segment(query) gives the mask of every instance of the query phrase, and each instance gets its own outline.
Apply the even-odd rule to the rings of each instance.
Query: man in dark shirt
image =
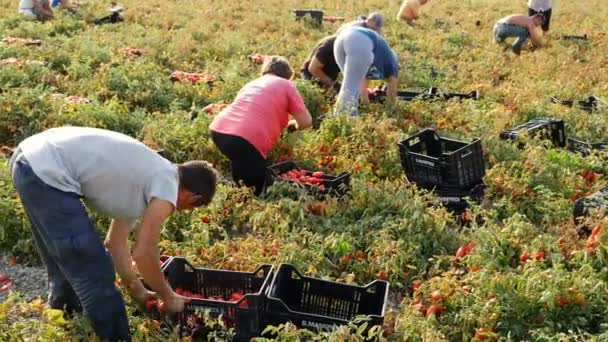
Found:
[[[333,49],[336,36],[332,35],[324,38],[319,41],[301,68],[301,78],[309,80],[313,80],[323,88],[339,90],[340,85],[337,81],[340,70],[335,59]]]

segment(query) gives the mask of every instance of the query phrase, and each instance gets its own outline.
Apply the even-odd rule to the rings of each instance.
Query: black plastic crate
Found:
[[[292,170],[302,170],[294,161],[286,161],[269,166],[268,169],[271,177],[277,180],[286,181],[305,188],[311,193],[319,196],[332,195],[340,197],[346,195],[350,189],[351,174],[348,172],[343,172],[338,175],[332,175],[324,174],[321,178],[322,182],[318,185],[323,185],[323,189],[316,185],[314,185],[301,183],[289,180],[284,180],[280,176]],[[311,176],[313,172],[305,170],[306,175]]]
[[[368,327],[383,325],[389,285],[386,281],[376,280],[364,286],[359,286],[323,280],[302,275],[292,264],[281,264],[274,276],[267,293],[266,325],[277,325],[290,322],[301,328],[326,331],[331,330],[334,326],[345,325],[360,315],[369,316]]]
[[[429,90],[429,94],[435,98],[439,98],[446,101],[453,99],[462,99],[479,100],[480,94],[478,90],[471,91],[470,93],[454,93],[448,92],[444,93],[440,92],[437,87],[431,87]]]
[[[262,265],[253,272],[244,272],[198,268],[191,265],[184,257],[172,257],[163,269],[163,273],[171,287],[174,291],[178,289],[202,295],[206,299],[193,298],[185,307],[183,312],[177,314],[176,318],[182,334],[196,337],[200,330],[203,312],[208,311],[213,318],[222,315],[225,324],[235,330],[235,341],[247,341],[251,338],[259,335],[263,329],[262,318],[264,308],[265,292],[271,281],[272,265]],[[244,295],[241,299],[231,301],[231,295],[236,292]]]
[[[593,153],[593,151],[597,151],[608,150],[608,142],[594,143],[590,143],[582,141],[577,139],[571,138],[567,138],[567,146],[570,151],[577,153],[579,153],[584,156],[587,156]]]
[[[566,147],[566,139],[565,126],[563,120],[548,118],[536,118],[517,126],[512,129],[504,131],[500,133],[500,138],[504,140],[516,140],[521,132],[527,130],[531,136],[534,136],[538,138],[551,140],[556,147]],[[523,145],[519,146],[523,148]]]
[[[578,221],[581,218],[585,216],[589,213],[590,209],[602,209],[607,212],[608,208],[608,187],[606,187],[589,196],[578,199],[574,204],[573,213],[574,218]]]
[[[320,26],[322,23],[324,12],[320,10],[308,9],[296,9],[292,11],[296,15],[296,20],[301,20],[305,18],[305,17],[309,17],[313,24]]]
[[[580,109],[590,112],[597,110],[599,106],[603,101],[599,98],[594,96],[589,96],[588,98],[581,100],[563,100],[553,96],[550,99],[552,103],[561,104],[572,108],[575,104],[580,107]]]
[[[446,209],[454,213],[459,214],[463,213],[469,206],[469,201],[479,204],[483,198],[485,189],[485,185],[482,183],[473,186],[467,189],[435,189],[434,193],[440,200]]]
[[[482,182],[485,172],[485,167],[480,139],[476,139],[471,142],[463,142],[441,137],[432,129],[426,129],[400,142],[399,145],[401,162],[406,176],[409,181],[415,183],[421,188],[430,189],[437,187],[455,189],[466,189]]]

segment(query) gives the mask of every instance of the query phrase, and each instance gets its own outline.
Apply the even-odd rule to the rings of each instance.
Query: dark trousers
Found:
[[[264,191],[267,184],[267,161],[255,147],[245,139],[241,137],[211,131],[211,136],[213,141],[223,155],[224,154],[230,161],[233,180],[238,184],[242,182],[245,186],[254,188],[254,194],[259,197]]]
[[[532,16],[536,14],[543,14],[545,17],[545,22],[541,27],[544,32],[548,32],[550,27],[550,24],[552,9],[550,9],[543,11],[537,11],[533,9],[529,8],[528,11],[528,16]]]
[[[34,240],[39,254],[47,269],[49,285],[49,304],[52,308],[79,311],[83,308],[85,314],[90,320],[95,332],[101,340],[116,341],[130,341],[128,321],[122,296],[114,283],[115,277],[114,267],[110,256],[102,244],[95,227],[91,222],[78,194],[63,192],[47,185],[34,173],[27,160],[22,155],[17,157],[12,171],[14,184],[31,224]]]

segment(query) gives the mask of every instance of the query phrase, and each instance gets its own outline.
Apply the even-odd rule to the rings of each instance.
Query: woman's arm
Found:
[[[369,100],[369,96],[368,92],[369,80],[367,79],[365,79],[361,82],[360,87],[360,103],[363,105],[368,105],[370,101]]]
[[[52,18],[54,17],[49,1],[45,2],[44,6],[41,4],[39,0],[32,0],[35,9],[38,14],[46,19],[48,18]]]
[[[288,128],[290,131],[301,130],[308,128],[312,126],[312,117],[307,108],[305,106],[302,111],[297,113],[291,113],[295,120],[289,120]]]
[[[387,96],[389,101],[394,103],[395,102],[397,98],[398,86],[398,78],[395,76],[390,76],[387,80]]]

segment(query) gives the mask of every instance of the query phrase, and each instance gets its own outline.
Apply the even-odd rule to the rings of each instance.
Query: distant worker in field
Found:
[[[261,76],[245,85],[239,92],[233,102],[215,117],[209,127],[213,141],[220,151],[230,160],[233,180],[238,184],[242,183],[246,186],[254,188],[254,193],[257,197],[263,194],[267,185],[267,156],[275,142],[279,139],[283,129],[300,130],[312,127],[312,118],[303,101],[294,83],[290,81],[293,72],[287,60],[279,56],[267,56],[262,67]]]
[[[387,81],[387,96],[390,102],[396,101],[399,69],[397,56],[380,34],[368,29],[354,26],[345,29],[337,36],[334,46],[334,53],[337,63],[344,74],[344,79],[339,92],[334,110],[335,115],[347,113],[354,116],[358,115],[358,109],[360,98],[362,104],[370,103],[367,91],[367,79],[382,79]]]
[[[338,34],[343,30],[349,27],[356,26],[366,28],[374,31],[382,35],[382,29],[385,23],[385,19],[383,15],[377,12],[372,12],[368,16],[361,19],[346,23],[339,28],[336,34]]]
[[[15,187],[30,222],[36,248],[47,270],[49,285],[49,307],[69,312],[84,312],[100,341],[130,341],[129,324],[122,295],[115,283],[115,273],[119,274],[123,285],[135,302],[144,307],[149,299],[158,297],[163,302],[165,313],[170,314],[182,311],[188,299],[175,293],[165,279],[160,268],[159,242],[162,226],[175,211],[187,210],[209,204],[214,196],[217,182],[217,173],[208,162],[192,161],[176,165],[135,139],[120,133],[88,127],[60,127],[50,129],[27,138],[19,144],[9,162],[9,167]],[[90,218],[83,202],[91,209],[112,219],[105,240],[100,241],[98,228]],[[133,231],[136,238],[131,250],[129,237]],[[145,288],[140,276],[150,289]]]
[[[61,7],[70,10],[74,10],[69,0],[20,0],[19,7],[19,13],[31,19],[36,19],[44,21],[49,20],[54,18],[54,16],[52,8]]]
[[[301,70],[301,78],[308,80],[313,80],[322,87],[328,89],[332,89],[338,91],[341,85],[337,81],[340,71],[339,67],[334,56],[334,45],[337,35],[333,35],[321,39],[316,45],[302,66]]]
[[[494,41],[500,44],[503,44],[507,38],[512,37],[516,38],[511,47],[513,52],[518,55],[521,53],[522,46],[529,37],[534,47],[538,48],[542,47],[542,43],[539,36],[538,36],[536,28],[544,24],[545,20],[544,16],[541,14],[537,14],[530,16],[515,14],[513,14],[498,20],[493,29],[493,37]]]
[[[421,13],[421,7],[426,4],[430,0],[404,0],[401,6],[397,15],[397,19],[406,21],[407,25],[414,26],[414,22],[420,17]]]
[[[532,16],[536,14],[541,14],[544,16],[545,20],[541,27],[545,36],[548,32],[550,27],[551,16],[552,12],[552,0],[528,0],[528,16]]]

